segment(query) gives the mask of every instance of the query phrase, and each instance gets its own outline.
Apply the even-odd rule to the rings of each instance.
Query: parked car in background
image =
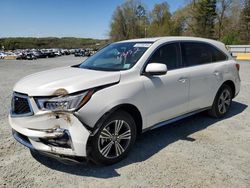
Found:
[[[62,55],[60,51],[58,50],[59,51],[54,51],[54,54],[57,56],[61,56]]]
[[[62,49],[61,51],[62,55],[70,55],[70,51],[66,49]]]
[[[26,54],[21,52],[22,53],[17,53],[17,55],[16,59],[19,60],[23,60],[27,59]]]
[[[76,49],[70,49],[69,52],[71,54],[75,54]]]
[[[135,141],[138,134],[168,124],[199,112],[207,110],[210,115],[217,118],[222,118],[227,114],[231,106],[232,100],[240,92],[240,85],[239,66],[226,49],[224,44],[213,40],[190,37],[163,37],[161,38],[137,39],[118,42],[109,45],[102,49],[79,65],[46,71],[25,77],[15,85],[13,95],[9,121],[13,130],[13,134],[16,140],[33,150],[49,154],[62,159],[79,160],[86,157],[99,164],[113,164],[123,159],[129,152]]]
[[[81,49],[77,49],[76,51],[75,49],[74,56],[77,57],[81,57],[85,55],[85,51]]]
[[[88,56],[87,57],[91,56],[91,50],[92,49],[88,48],[86,50],[85,48],[84,55],[84,56]]]
[[[34,56],[35,54],[36,58],[45,58],[48,56],[46,54],[39,50],[35,51],[33,53]]]
[[[4,52],[0,52],[0,59],[5,59],[3,58],[7,56]]]
[[[38,58],[32,53],[27,53],[26,55],[26,59],[29,60],[36,60]]]
[[[88,57],[96,53],[96,50],[92,49],[93,48],[81,49],[64,49],[54,48],[51,48],[47,49],[18,49],[9,51],[4,53],[2,51],[0,58],[4,58],[6,56],[11,59],[15,59],[15,58],[19,60],[34,59],[30,56],[31,52],[37,59],[40,58],[49,58],[61,56],[65,55],[69,55],[74,54],[74,56],[78,57],[82,57],[86,56]],[[27,59],[27,55],[29,56]],[[10,56],[12,57],[9,57]]]
[[[47,50],[42,50],[42,51],[45,55],[48,59],[49,58],[56,57],[55,53],[51,50],[49,49],[45,49]]]

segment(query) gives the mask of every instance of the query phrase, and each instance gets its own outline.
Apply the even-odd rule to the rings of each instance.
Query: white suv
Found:
[[[14,87],[11,111],[9,118],[15,139],[30,149],[66,159],[78,159],[87,158],[102,164],[112,164],[119,161],[126,156],[134,143],[138,134],[205,110],[215,117],[219,118],[224,116],[228,111],[232,100],[239,92],[240,88],[239,65],[235,62],[227,51],[224,44],[213,40],[187,37],[163,37],[159,38],[138,39],[123,41],[110,44],[82,63],[74,66],[55,69],[34,74],[21,79]]]

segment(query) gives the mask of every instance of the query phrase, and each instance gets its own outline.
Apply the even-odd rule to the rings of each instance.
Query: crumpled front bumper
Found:
[[[90,131],[84,126],[74,114],[63,112],[58,113],[52,112],[41,112],[41,111],[31,116],[21,117],[12,117],[9,114],[9,122],[13,130],[13,135],[16,140],[27,147],[31,149],[37,150],[42,152],[46,152],[59,155],[86,157],[87,155],[87,145],[88,139],[90,135]]]

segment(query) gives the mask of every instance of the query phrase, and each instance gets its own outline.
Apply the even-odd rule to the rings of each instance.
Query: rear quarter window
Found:
[[[227,56],[222,52],[215,47],[209,44],[200,42],[185,42],[181,43],[182,58],[185,65],[186,66],[190,66],[206,64],[215,62],[227,60]]]
[[[213,62],[224,61],[228,59],[226,55],[222,52],[216,48],[212,46],[210,46],[211,50],[212,50],[213,58]]]

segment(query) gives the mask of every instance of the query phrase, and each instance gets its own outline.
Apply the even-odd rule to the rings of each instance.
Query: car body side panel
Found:
[[[236,63],[238,63],[234,60],[229,60],[231,61],[227,64],[228,68],[228,71],[226,75],[225,73],[225,80],[230,80],[234,82],[235,88],[235,92],[236,96],[240,91],[241,82],[240,75],[240,74],[236,67]]]
[[[139,79],[135,79],[134,72],[128,73],[122,74],[119,84],[114,85],[103,89],[94,93],[89,102],[80,109],[78,113],[81,118],[82,122],[86,124],[91,127],[94,127],[98,120],[107,112],[113,108],[119,105],[124,104],[133,104],[140,111],[143,120],[143,124],[146,125],[146,109],[150,110],[150,108],[146,102],[147,100],[144,86],[142,81],[140,77],[136,77]]]
[[[153,125],[158,123],[175,117],[179,115],[185,114],[187,112],[188,102],[188,98],[189,82],[187,72],[183,69],[170,70],[166,75],[156,76],[141,76],[144,83],[147,96],[147,100],[145,100],[145,104],[147,104],[148,108],[144,109],[146,113],[147,119],[148,124],[142,128],[147,128]]]
[[[222,67],[227,68],[224,62],[222,63],[214,63],[196,66],[188,67],[189,73],[190,77],[190,84],[189,105],[189,111],[197,110],[203,108],[211,106],[213,102],[215,94],[217,93],[218,89],[221,85],[223,83],[223,79],[224,71]]]

